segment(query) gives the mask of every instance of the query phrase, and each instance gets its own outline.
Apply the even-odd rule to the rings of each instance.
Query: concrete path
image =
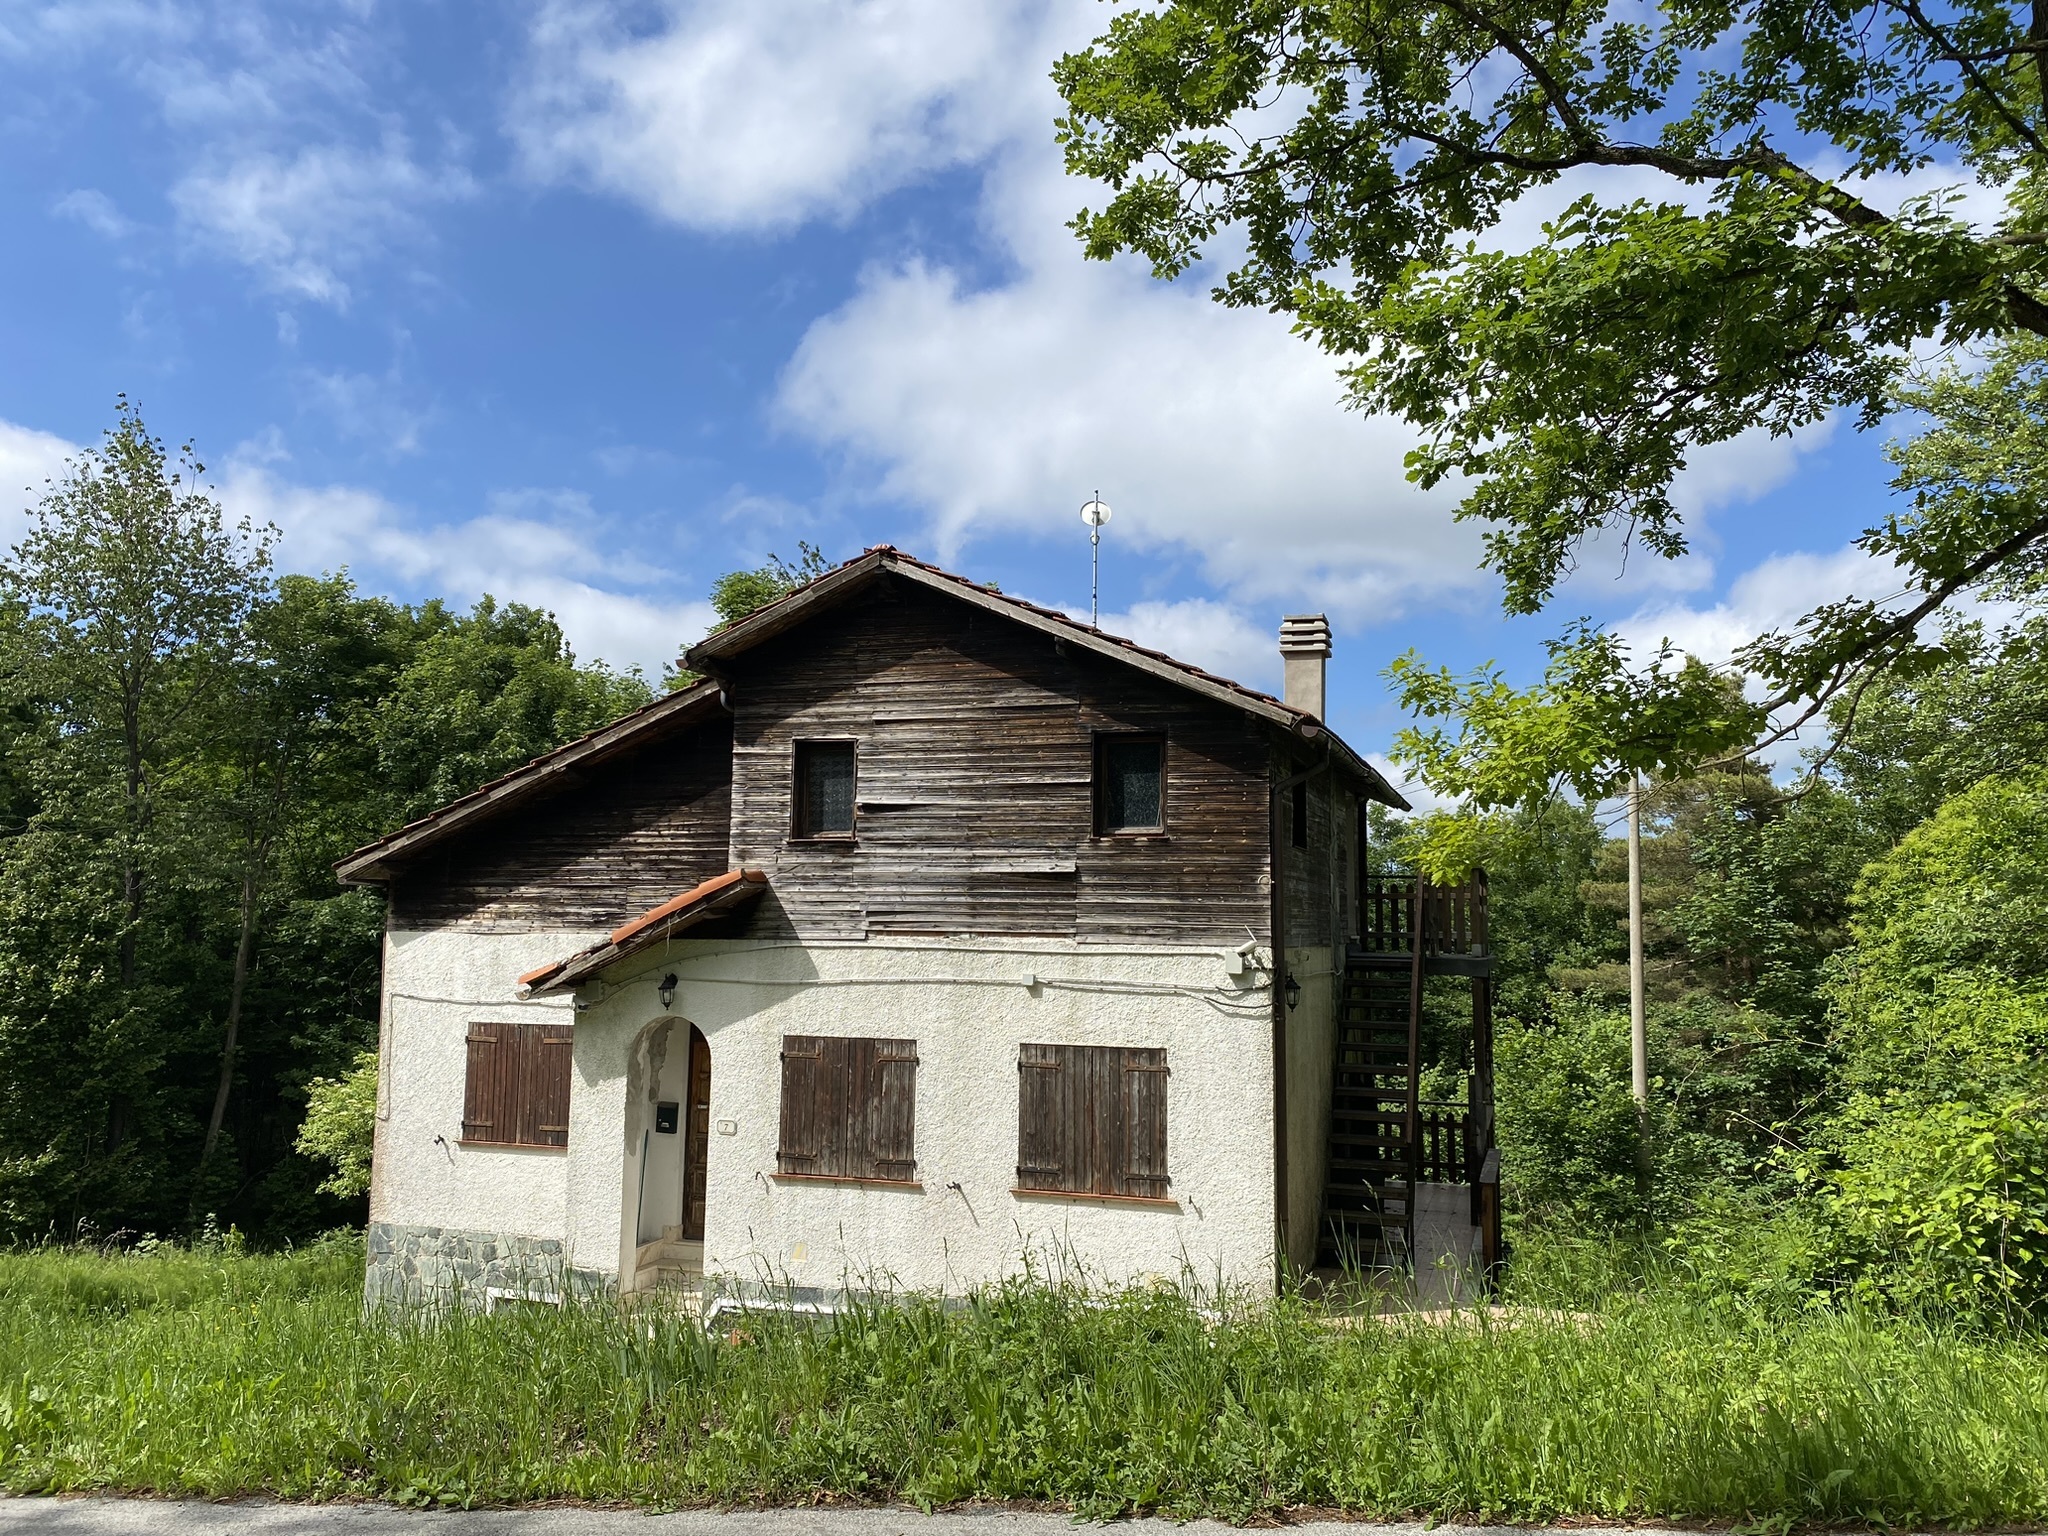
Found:
[[[664,1514],[568,1508],[537,1508],[467,1512],[411,1511],[384,1505],[295,1505],[259,1502],[219,1503],[89,1498],[0,1498],[0,1536],[321,1536],[1075,1536],[1076,1522],[1068,1515],[992,1509],[923,1515],[913,1511],[886,1509],[793,1509],[683,1512]],[[1160,1520],[1117,1522],[1114,1536],[1237,1536],[1233,1528],[1210,1520],[1178,1525]],[[1527,1536],[1526,1528],[1441,1525],[1430,1536]],[[1405,1524],[1354,1528],[1371,1536],[1423,1536],[1423,1525]],[[1629,1533],[1603,1532],[1601,1536],[1698,1536],[1640,1527]]]

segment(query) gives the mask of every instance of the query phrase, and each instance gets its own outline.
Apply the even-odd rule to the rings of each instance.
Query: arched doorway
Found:
[[[638,1090],[629,1112],[627,1211],[632,1239],[629,1269],[634,1291],[688,1282],[701,1272],[705,1215],[711,1072],[709,1043],[697,1027],[677,1018],[651,1025],[642,1038]]]

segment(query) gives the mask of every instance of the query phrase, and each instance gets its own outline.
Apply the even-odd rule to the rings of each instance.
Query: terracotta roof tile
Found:
[[[677,913],[743,879],[761,882],[767,877],[758,870],[735,869],[713,877],[653,908],[612,931],[608,941],[614,945],[622,944],[636,934],[664,918]]]
[[[613,930],[605,940],[520,976],[518,985],[527,992],[572,988],[591,976],[660,938],[719,909],[731,907],[760,894],[767,887],[768,876],[759,869],[742,868],[724,872],[662,903]]]

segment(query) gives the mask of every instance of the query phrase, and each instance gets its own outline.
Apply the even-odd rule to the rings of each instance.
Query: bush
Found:
[[[353,1071],[338,1079],[315,1077],[307,1085],[307,1112],[295,1144],[297,1151],[330,1164],[335,1171],[317,1187],[344,1199],[366,1195],[370,1189],[378,1079],[377,1057],[373,1051],[357,1054]]]

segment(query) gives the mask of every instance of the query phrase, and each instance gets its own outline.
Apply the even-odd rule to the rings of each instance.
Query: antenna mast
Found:
[[[1098,490],[1080,510],[1081,519],[1090,526],[1091,554],[1091,627],[1099,627],[1099,555],[1100,529],[1111,517],[1111,508],[1101,501]]]

